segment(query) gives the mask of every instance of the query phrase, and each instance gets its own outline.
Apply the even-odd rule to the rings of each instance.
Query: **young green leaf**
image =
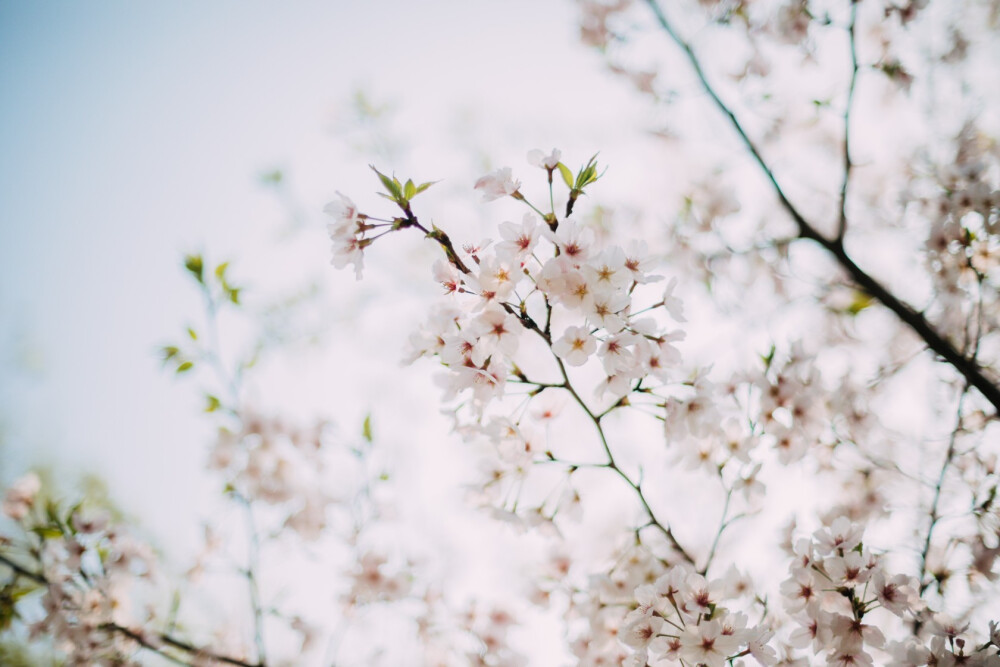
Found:
[[[195,278],[200,283],[204,283],[204,278],[203,273],[204,269],[203,258],[199,255],[187,255],[185,258],[184,266]]]
[[[421,193],[439,181],[432,181],[430,182],[426,182],[416,187],[413,197],[414,196]]]
[[[389,198],[398,202],[403,199],[404,199],[401,186],[397,179],[388,177],[380,172],[372,165],[369,166],[378,176],[383,185],[391,196]]]
[[[570,169],[566,165],[561,162],[557,163],[557,167],[567,187],[572,189],[574,181],[572,173]]]

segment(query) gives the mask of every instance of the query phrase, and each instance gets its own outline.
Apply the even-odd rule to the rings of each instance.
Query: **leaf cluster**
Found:
[[[379,191],[378,195],[395,203],[406,213],[410,215],[410,201],[438,181],[425,182],[417,186],[411,178],[402,182],[394,176],[390,177],[380,172],[373,164],[369,167],[377,174],[385,189],[385,193]]]
[[[574,197],[581,195],[586,187],[600,179],[604,174],[606,170],[598,173],[597,162],[597,154],[594,154],[585,165],[580,168],[574,177],[571,171],[564,163],[560,162],[556,165],[567,187],[570,188],[571,194]]]

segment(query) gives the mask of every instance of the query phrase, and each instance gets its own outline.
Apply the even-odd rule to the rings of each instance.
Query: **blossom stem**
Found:
[[[522,196],[518,199],[522,201],[536,213],[544,219],[542,220],[547,220],[547,216],[540,210],[532,204],[532,203]]]
[[[552,170],[548,170],[548,186],[550,198],[550,208],[553,219],[555,218],[554,196],[553,189],[553,174]]]

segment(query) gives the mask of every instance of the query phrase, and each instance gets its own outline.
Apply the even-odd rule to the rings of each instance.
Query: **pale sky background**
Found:
[[[571,164],[601,149],[604,162],[616,164],[623,183],[650,163],[638,158],[648,119],[647,105],[602,69],[599,57],[580,45],[571,2],[446,2],[98,2],[92,3],[0,2],[0,486],[34,466],[51,466],[70,496],[80,474],[95,473],[107,481],[112,496],[169,556],[184,559],[197,544],[198,520],[217,494],[218,484],[202,470],[213,427],[200,415],[199,381],[176,381],[160,365],[156,348],[179,339],[185,325],[200,323],[200,299],[180,268],[183,253],[203,250],[211,260],[232,259],[235,281],[248,286],[246,302],[315,280],[329,292],[330,313],[319,313],[332,342],[322,356],[310,351],[270,372],[279,380],[264,397],[304,418],[324,413],[354,434],[363,414],[372,410],[379,440],[422,475],[424,496],[445,498],[454,479],[436,477],[455,454],[429,368],[398,368],[408,329],[437,290],[427,279],[430,253],[415,237],[373,253],[365,283],[328,266],[328,244],[319,211],[337,189],[372,204],[375,183],[366,165],[380,157],[350,148],[348,102],[356,88],[394,106],[393,132],[409,147],[394,164],[379,163],[385,169],[409,170],[419,180],[443,178],[435,203],[459,226],[481,214],[470,186],[490,161],[528,171],[523,155],[530,149],[560,147]],[[259,183],[259,174],[276,167],[286,169],[308,225],[290,242],[278,243],[286,212]],[[424,287],[392,292],[401,276],[424,280]],[[455,207],[444,201],[456,192],[467,193]],[[424,251],[420,262],[400,262]]]

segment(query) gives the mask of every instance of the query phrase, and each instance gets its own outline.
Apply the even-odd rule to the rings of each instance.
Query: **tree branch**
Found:
[[[646,0],[660,25],[686,56],[701,85],[719,111],[725,115],[741,140],[770,183],[781,204],[798,228],[800,238],[812,240],[828,251],[853,280],[855,284],[890,310],[938,355],[954,368],[993,405],[996,411],[1000,414],[1000,387],[986,376],[981,366],[973,359],[966,357],[931,325],[923,315],[898,298],[879,282],[859,267],[847,254],[839,239],[828,239],[817,230],[790,201],[770,168],[731,109],[723,102],[707,79],[697,57],[691,48],[676,32],[655,0]]]

